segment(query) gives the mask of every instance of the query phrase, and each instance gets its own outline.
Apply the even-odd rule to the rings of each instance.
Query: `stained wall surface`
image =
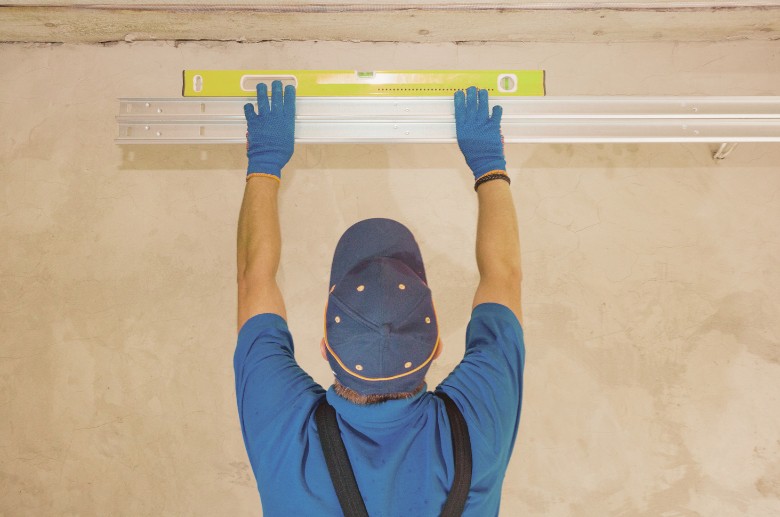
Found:
[[[0,122],[0,447],[0,515],[24,515],[259,515],[259,497],[243,446],[236,410],[232,366],[236,332],[236,227],[246,168],[243,146],[116,146],[118,97],[177,97],[181,88],[181,70],[189,68],[545,69],[548,95],[780,95],[780,55],[772,42],[617,44],[363,44],[313,43],[125,43],[103,46],[0,45]],[[506,150],[521,232],[527,357],[524,406],[517,443],[503,487],[502,516],[767,516],[780,514],[780,236],[780,145],[740,144],[724,162],[712,161],[710,144],[514,145]],[[299,145],[283,174],[280,205],[283,246],[279,278],[300,363],[321,385],[330,386],[331,376],[318,351],[331,254],[341,231],[359,219],[378,216],[396,218],[411,228],[420,242],[439,313],[446,350],[427,375],[431,390],[462,358],[464,333],[478,277],[474,257],[477,206],[469,172],[457,145]]]

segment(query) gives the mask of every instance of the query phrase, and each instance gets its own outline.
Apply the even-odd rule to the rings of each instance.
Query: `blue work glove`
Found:
[[[247,125],[247,153],[248,161],[247,180],[252,174],[271,175],[280,180],[281,176],[281,170],[291,158],[294,150],[295,106],[296,94],[294,85],[287,85],[283,98],[281,81],[277,80],[272,82],[272,104],[270,110],[266,84],[260,83],[256,86],[257,94],[258,115],[251,103],[245,104],[244,109]]]
[[[503,110],[500,105],[493,106],[492,117],[488,117],[488,91],[484,89],[479,90],[477,100],[477,88],[472,86],[467,89],[464,103],[464,94],[462,90],[456,91],[454,95],[456,126],[458,144],[476,180],[491,171],[506,171],[506,165],[503,146],[503,136],[500,129],[500,123]]]

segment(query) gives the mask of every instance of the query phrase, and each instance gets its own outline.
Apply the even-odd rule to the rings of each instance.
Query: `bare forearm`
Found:
[[[479,205],[476,248],[476,259],[481,278],[498,278],[507,277],[522,278],[521,269],[519,235],[516,215],[511,191],[507,182],[500,180],[493,180],[479,186],[477,191]]]
[[[278,196],[279,182],[273,178],[257,177],[247,181],[238,222],[237,249],[237,270],[239,279],[250,277],[260,277],[274,279],[279,266],[281,247],[281,241],[278,211]]]

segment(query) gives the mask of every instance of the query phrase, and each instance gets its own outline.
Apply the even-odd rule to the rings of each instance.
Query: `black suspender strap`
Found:
[[[315,413],[319,436],[329,473],[345,517],[369,517],[359,490],[349,458],[340,435],[335,409],[323,398]]]
[[[340,435],[335,410],[324,397],[316,410],[315,415],[320,439],[329,473],[345,517],[369,517],[359,490],[349,458]],[[454,401],[443,392],[434,393],[444,401],[450,423],[453,448],[454,468],[454,480],[440,517],[461,517],[470,490],[472,471],[472,454],[469,434],[466,422]]]
[[[469,434],[466,422],[460,411],[452,399],[443,392],[434,393],[444,401],[450,422],[455,470],[453,483],[442,511],[441,517],[461,517],[470,490],[472,473],[472,453]]]

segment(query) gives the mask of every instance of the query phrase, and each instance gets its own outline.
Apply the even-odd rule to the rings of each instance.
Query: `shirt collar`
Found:
[[[355,404],[337,394],[333,385],[328,389],[326,396],[328,403],[333,406],[339,416],[352,425],[369,424],[388,424],[405,422],[415,418],[424,408],[427,397],[427,382],[416,395],[408,399],[390,400],[376,404],[364,405]]]

